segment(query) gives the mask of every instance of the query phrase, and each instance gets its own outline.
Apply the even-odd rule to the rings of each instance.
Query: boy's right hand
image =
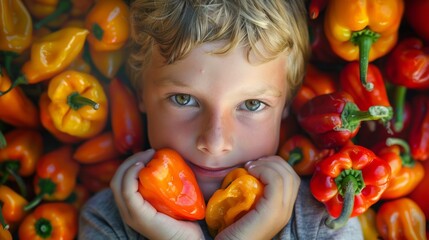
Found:
[[[155,153],[153,149],[135,154],[128,158],[117,170],[111,181],[110,185],[118,208],[123,221],[137,232],[150,239],[204,239],[203,233],[197,222],[184,221],[180,221],[158,212],[153,206],[142,197],[138,190],[138,173],[152,158]]]

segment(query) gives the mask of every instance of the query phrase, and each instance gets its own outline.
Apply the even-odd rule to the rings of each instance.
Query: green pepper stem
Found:
[[[9,229],[9,225],[6,222],[4,218],[2,209],[3,205],[3,203],[0,203],[0,223],[5,230]]]
[[[355,179],[353,177],[349,176],[344,179],[343,182],[344,193],[343,198],[343,205],[341,213],[339,217],[335,219],[330,216],[325,220],[325,225],[332,229],[338,229],[344,226],[347,222],[351,215],[353,210],[354,204],[355,189],[357,188],[357,184]]]
[[[2,53],[5,67],[7,74],[8,72],[9,77],[13,79],[14,78],[12,70],[12,65],[13,59],[19,56],[19,54],[15,52],[9,51],[3,51]]]
[[[57,7],[54,12],[53,12],[47,16],[36,23],[34,24],[34,28],[37,29],[39,29],[46,24],[56,19],[62,14],[69,12],[72,9],[73,5],[71,1],[72,0],[60,0],[58,3]]]
[[[7,146],[7,142],[4,135],[0,129],[0,149],[3,149]]]
[[[86,105],[90,106],[95,110],[99,109],[99,104],[88,98],[84,97],[77,92],[74,92],[68,96],[67,101],[68,105],[74,110],[77,110]]]
[[[394,125],[394,129],[397,133],[403,129],[404,121],[404,116],[405,100],[407,89],[405,86],[402,86],[396,85],[394,91],[394,104],[395,112]]]
[[[23,84],[27,84],[28,82],[25,76],[24,75],[20,75],[19,77],[14,80],[16,81],[13,81],[10,87],[5,91],[0,91],[0,98],[1,96],[6,94],[17,86]]]
[[[359,31],[353,32],[350,40],[353,44],[358,45],[359,49],[359,53],[360,75],[360,79],[362,84],[368,91],[372,91],[375,86],[371,83],[367,83],[367,73],[369,61],[369,56],[372,44],[377,41],[381,34],[374,32],[367,28],[364,29]]]
[[[372,106],[366,111],[360,111],[356,104],[352,102],[347,102],[341,114],[342,123],[342,127],[337,127],[335,130],[339,131],[344,130],[354,131],[359,125],[362,121],[381,120],[385,122],[389,121],[393,115],[393,111],[391,107],[379,106]]]
[[[56,184],[50,179],[48,179],[40,178],[38,184],[40,189],[40,193],[36,195],[34,199],[29,203],[25,206],[24,205],[24,210],[26,211],[30,210],[38,205],[42,200],[45,195],[51,195],[55,192],[56,188]]]
[[[297,147],[292,150],[291,150],[289,154],[289,158],[287,159],[288,165],[289,163],[292,167],[293,166],[297,164],[302,160],[303,156],[303,154],[301,148]]]
[[[47,239],[51,237],[53,229],[52,225],[50,221],[44,218],[39,218],[34,224],[37,235],[44,239]]]
[[[104,34],[104,30],[101,27],[101,26],[96,23],[94,23],[92,27],[92,32],[96,39],[100,41],[102,40]]]
[[[16,173],[16,170],[11,169],[13,168],[6,167],[7,172],[14,178],[17,184],[21,194],[25,199],[27,196],[27,189],[25,183],[23,179],[20,175]]]
[[[399,138],[396,138],[388,137],[385,142],[387,146],[397,145],[401,147],[402,147],[403,151],[401,151],[400,158],[401,156],[402,166],[410,167],[412,167],[415,165],[415,161],[411,156],[409,144],[404,140]]]

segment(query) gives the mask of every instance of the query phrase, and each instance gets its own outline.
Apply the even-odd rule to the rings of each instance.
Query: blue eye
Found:
[[[250,99],[250,100],[243,101],[245,102],[238,108],[254,112],[259,111],[265,108],[266,106],[267,105],[258,100],[254,99]]]
[[[198,105],[196,101],[191,95],[187,94],[175,94],[170,97],[170,100],[174,102],[176,104],[182,106],[196,106]]]

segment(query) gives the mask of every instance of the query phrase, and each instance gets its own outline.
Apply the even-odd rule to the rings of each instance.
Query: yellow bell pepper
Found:
[[[104,128],[106,124],[108,116],[108,101],[104,89],[98,80],[91,75],[81,72],[70,70],[66,70],[50,80],[48,87],[48,96],[51,102],[48,107],[48,111],[56,128],[62,132],[66,133],[72,136],[83,138],[90,138],[100,133]]]
[[[360,78],[363,85],[370,91],[373,86],[366,81],[366,74],[369,62],[383,56],[389,52],[397,42],[398,34],[398,30],[404,10],[404,5],[403,0],[386,0],[382,1],[374,0],[329,0],[325,14],[324,31],[332,49],[338,56],[348,61],[360,60]]]
[[[358,216],[358,219],[360,223],[364,239],[365,240],[377,240],[379,239],[379,235],[376,226],[376,213],[374,209],[372,208],[368,208],[364,213]]]
[[[214,236],[246,214],[248,212],[254,208],[258,200],[263,194],[264,186],[258,179],[248,173],[246,169],[242,168],[237,168],[227,174],[222,183],[221,188],[216,191],[209,200],[207,204],[205,219],[209,229],[210,234]]]

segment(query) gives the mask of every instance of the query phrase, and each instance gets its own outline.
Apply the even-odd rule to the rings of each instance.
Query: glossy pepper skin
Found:
[[[177,152],[171,149],[159,149],[145,167],[140,170],[138,179],[139,183],[139,191],[145,200],[149,202],[156,210],[178,220],[200,220],[204,218],[205,211],[206,207],[202,193],[198,185],[194,174],[191,169]]]
[[[89,32],[85,29],[73,27],[67,27],[51,33],[43,37],[37,39],[32,43],[31,50],[31,59],[24,63],[21,69],[21,75],[16,79],[14,81],[10,89],[2,92],[0,92],[0,96],[5,94],[14,87],[21,84],[34,84],[48,79],[53,77],[62,71],[71,64],[82,50],[87,36]]]
[[[85,26],[90,32],[88,39],[90,46],[97,51],[106,51],[117,50],[123,47],[128,40],[130,32],[129,25],[129,8],[123,0],[105,0],[101,1],[97,1],[90,11],[86,16],[85,22]]]
[[[408,37],[400,41],[392,51],[387,59],[386,68],[386,73],[390,82],[411,89],[429,89],[429,47],[425,45],[421,39],[412,37]]]
[[[315,143],[320,148],[331,148],[343,146],[356,135],[359,129],[361,121],[390,119],[390,111],[384,106],[373,106],[368,109],[368,111],[360,111],[350,95],[343,91],[337,91],[332,93],[319,95],[313,98],[303,105],[297,115],[297,118],[300,125],[310,136]]]
[[[25,207],[25,210],[30,210],[39,204],[42,199],[50,201],[59,200],[59,201],[64,200],[71,194],[74,189],[79,170],[79,165],[72,157],[72,147],[69,145],[64,145],[47,153],[41,157],[36,166],[36,172],[34,176],[34,191],[36,195],[34,199]]]
[[[324,149],[322,150],[315,146],[309,138],[301,134],[295,134],[284,142],[277,153],[291,165],[298,175],[303,176],[308,176],[313,174],[316,163],[320,160],[328,156],[333,154],[334,149]]]
[[[365,212],[371,206],[379,200],[381,196],[388,186],[391,175],[390,167],[388,163],[374,154],[371,150],[358,145],[351,145],[343,148],[335,154],[318,162],[310,182],[310,189],[313,196],[319,201],[325,204],[327,210],[332,217],[328,218],[325,224],[329,227],[335,229],[343,226],[347,221],[349,217],[357,216]]]
[[[367,67],[368,63],[387,54],[393,48],[397,41],[398,35],[398,30],[404,10],[404,5],[403,0],[388,0],[384,1],[370,0],[353,0],[349,1],[337,0],[329,0],[327,6],[325,14],[325,34],[334,52],[342,58],[348,61],[360,60],[360,78],[362,83],[368,90],[372,90],[372,85],[366,82]]]
[[[426,239],[426,219],[424,214],[417,204],[413,200],[403,197],[405,198],[399,198],[388,202],[384,202],[377,211],[376,222],[378,231],[383,239]]]
[[[114,141],[114,137],[112,131],[107,131],[89,139],[81,143],[75,150],[73,154],[73,158],[80,163],[85,164],[91,164],[105,161],[113,158],[117,158],[121,156],[121,153],[116,148]]]
[[[374,152],[381,158],[388,162],[391,168],[391,179],[388,187],[382,195],[380,199],[391,199],[403,197],[410,193],[423,179],[425,172],[421,162],[413,160],[410,155],[410,150],[407,142],[398,138],[388,138],[385,142],[379,149],[375,149]]]
[[[40,126],[39,113],[38,109],[34,103],[30,99],[23,91],[20,87],[12,89],[7,95],[0,96],[0,120],[17,127],[21,127],[36,128]],[[4,68],[3,70],[2,68],[0,76],[0,91],[5,91],[11,87],[12,83]]]
[[[411,101],[412,105],[412,112],[413,114],[411,118],[411,127],[408,140],[409,146],[410,144],[411,155],[415,160],[424,161],[429,158],[429,96],[424,94],[420,94],[413,97]]]
[[[24,210],[24,206],[28,203],[26,199],[22,196],[9,187],[5,185],[0,185],[0,202],[1,208],[0,208],[2,216],[8,225],[13,225],[18,226],[27,213]]]
[[[256,178],[248,173],[246,169],[242,168],[238,168],[233,170],[225,176],[220,189],[216,190],[215,192],[209,200],[207,204],[206,215],[205,219],[210,233],[213,237],[230,225],[237,221],[243,216],[251,210],[254,209],[258,201],[263,196],[264,187],[262,183]]]
[[[21,0],[1,0],[0,3],[0,51],[4,54],[5,66],[9,73],[11,72],[11,60],[16,56],[20,54],[30,46],[32,39],[32,33],[33,29],[31,16],[24,5]]]
[[[78,229],[78,213],[75,207],[70,204],[62,202],[58,202],[56,203],[44,203],[40,205],[24,219],[19,228],[18,233],[20,239],[25,239],[44,240],[48,239],[55,240],[53,239],[72,240],[76,238]]]
[[[426,162],[422,162],[423,167],[426,175],[408,196],[410,198],[417,203],[424,213],[427,220],[428,218],[429,220],[429,202],[427,199],[427,195],[429,187],[429,177],[426,176],[429,172],[429,161],[424,161]]]
[[[107,123],[108,113],[108,101],[102,85],[96,78],[89,74],[84,73],[71,70],[67,70],[59,74],[50,80],[47,91],[50,101],[48,108],[51,117],[54,124],[57,129],[72,136],[86,139],[93,137],[102,132]]]
[[[374,209],[372,208],[368,208],[364,213],[357,216],[361,226],[363,236],[365,240],[375,240],[379,239],[380,235],[379,237],[378,231],[376,227],[376,213]]]
[[[105,51],[97,51],[90,47],[89,48],[89,52],[92,62],[99,72],[106,78],[111,79],[115,77],[118,72],[120,68],[124,63],[127,55],[125,49],[121,48],[117,50]]]
[[[109,97],[111,101],[111,110],[110,112],[112,129],[115,145],[119,152],[124,153],[131,152],[135,153],[143,149],[143,140],[144,136],[143,121],[140,111],[138,107],[137,98],[130,89],[119,78],[113,78],[109,85]]]
[[[427,24],[426,25],[427,19],[427,14],[429,11],[429,2],[425,0],[408,0],[406,1],[405,2],[405,16],[407,21],[419,36],[427,41],[429,41],[429,28]]]

